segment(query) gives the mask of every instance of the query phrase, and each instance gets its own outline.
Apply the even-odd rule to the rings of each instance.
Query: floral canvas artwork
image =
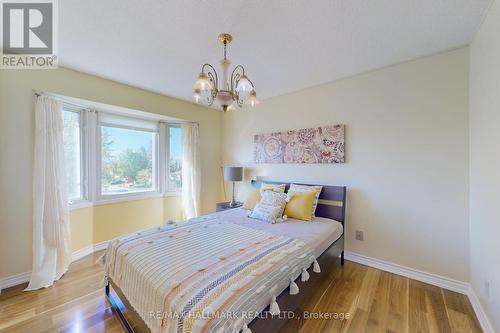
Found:
[[[306,163],[310,164],[319,163],[329,164],[340,163],[344,163],[344,125],[334,125],[328,126],[263,134],[254,135],[254,161],[257,163]]]

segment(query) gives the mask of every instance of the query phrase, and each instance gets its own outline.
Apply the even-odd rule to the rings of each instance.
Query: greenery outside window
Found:
[[[102,125],[100,145],[101,153],[101,195],[111,195],[144,192],[156,191],[156,141],[157,133],[144,130],[133,129],[109,126]]]

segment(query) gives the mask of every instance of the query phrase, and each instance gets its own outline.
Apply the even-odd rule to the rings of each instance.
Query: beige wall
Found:
[[[267,100],[257,108],[223,114],[223,161],[248,167],[246,177],[264,176],[270,179],[348,186],[347,213],[347,250],[463,281],[469,280],[468,184],[468,49],[464,48],[379,70]],[[253,165],[253,134],[331,124],[346,124],[346,163],[341,165]],[[356,241],[354,235],[356,229],[364,231],[365,241]]]
[[[500,2],[496,1],[471,46],[470,93],[470,207],[471,281],[472,285],[491,321],[496,331],[500,333],[500,243],[498,239],[500,231],[500,76]],[[486,282],[489,281],[489,296],[486,290]]]
[[[71,211],[70,214],[71,238],[71,247],[73,252],[74,252],[88,246],[95,244],[94,239],[94,211],[92,206]]]
[[[72,250],[76,251],[88,246],[109,240],[120,235],[151,227],[158,226],[170,220],[179,221],[182,219],[181,215],[181,196],[169,196],[162,197],[129,201],[94,206],[73,210],[70,215],[71,229]]]
[[[195,121],[200,123],[202,174],[202,212],[213,211],[215,202],[219,200],[221,183],[220,174],[220,112],[182,101],[67,69],[56,70],[0,70],[0,278],[31,270],[32,194],[32,173],[34,138],[34,105],[33,88],[64,95]],[[111,218],[115,218],[116,205],[106,206],[97,206],[92,209],[72,212],[72,226],[74,231],[73,248],[77,249],[86,245],[90,241],[103,241],[119,232],[144,227],[132,223],[132,217],[151,216],[146,222],[147,226],[161,223],[160,219],[178,216],[178,212],[172,211],[171,203],[166,199],[132,203],[121,208],[128,213],[121,216],[122,224],[116,220],[116,230],[109,225]],[[85,223],[91,216],[94,222]]]

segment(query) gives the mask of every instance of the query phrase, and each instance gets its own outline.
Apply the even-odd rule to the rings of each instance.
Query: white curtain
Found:
[[[182,205],[184,217],[187,219],[198,216],[200,213],[200,199],[201,177],[201,173],[199,151],[199,125],[195,123],[186,123],[182,125],[183,148],[182,169]]]
[[[71,261],[69,216],[64,161],[62,110],[60,103],[56,100],[48,96],[41,95],[37,98],[35,110],[36,126],[33,189],[33,261],[31,278],[27,290],[33,290],[50,286],[66,272]]]

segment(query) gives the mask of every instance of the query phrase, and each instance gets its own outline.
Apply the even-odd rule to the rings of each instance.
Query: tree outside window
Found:
[[[102,158],[101,167],[101,193],[105,195],[149,191],[154,190],[155,186],[153,168],[153,156],[155,149],[154,144],[157,133],[116,127],[101,126],[101,154]]]

